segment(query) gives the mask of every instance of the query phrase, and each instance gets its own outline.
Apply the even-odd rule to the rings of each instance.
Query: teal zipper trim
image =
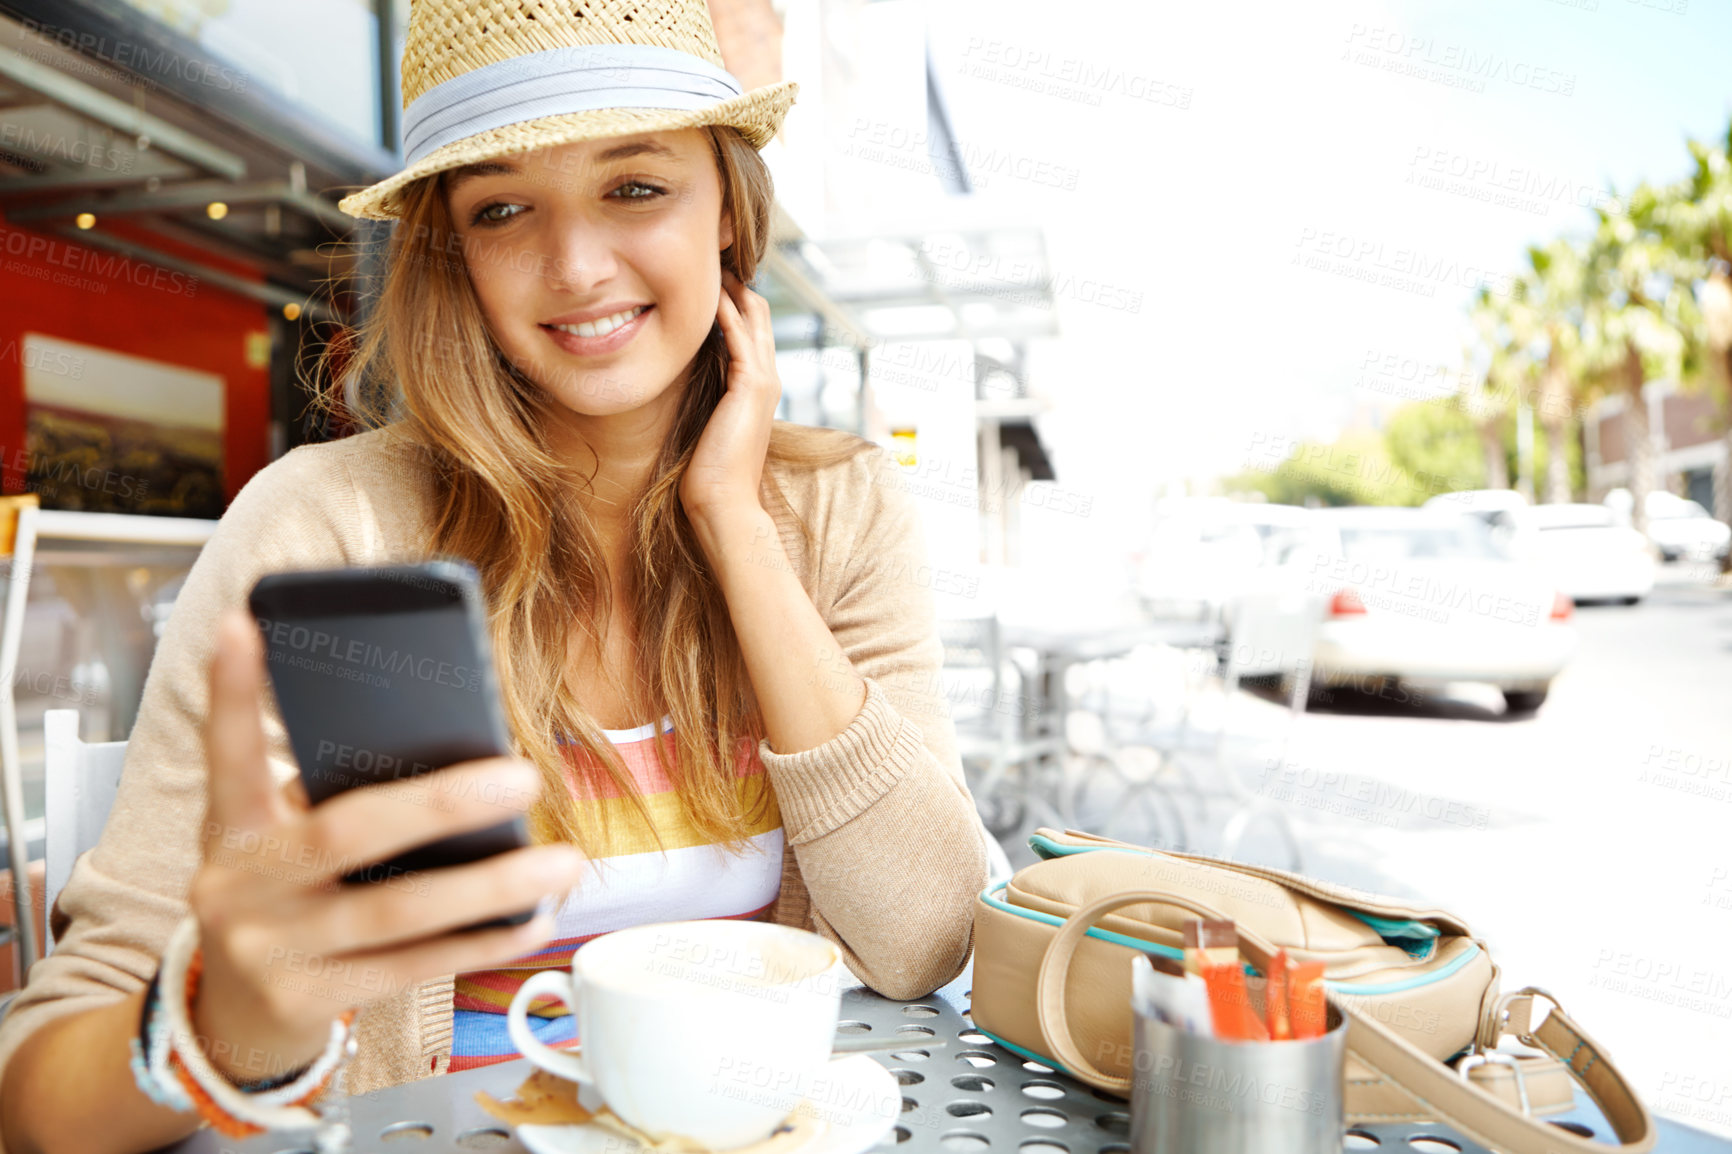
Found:
[[[1087,936],[1140,950],[1144,952],[1176,959],[1183,959],[1182,949],[1161,945],[1091,926],[1086,932]],[[1014,906],[995,896],[992,886],[981,892],[980,898],[990,906],[1013,915],[1043,922],[1056,927],[1064,924],[1065,919],[1043,912]],[[996,888],[1001,891],[1009,886],[1007,881]]]
[[[1478,945],[1470,942],[1467,949],[1445,966],[1427,974],[1394,982],[1372,985],[1326,980],[1325,987],[1338,992],[1366,996],[1405,992],[1446,978],[1458,971],[1480,953]],[[1183,950],[1092,927],[1085,932],[1088,936],[1148,953],[1183,960]],[[1009,883],[1003,882],[994,890],[992,886],[980,892],[979,898],[990,906],[1007,913],[1056,926],[1063,926],[1065,919],[1043,912],[1012,905],[995,895],[1008,887]],[[1256,973],[1247,962],[1244,967],[1247,973]],[[1074,849],[1070,852],[1093,852],[1089,850]]]
[[[1112,846],[1074,846],[1064,845],[1038,834],[1029,836],[1028,845],[1039,856],[1046,860],[1059,856],[1105,850],[1110,851],[1134,853],[1147,857],[1148,851],[1136,848]]]
[[[1049,1067],[1068,1076],[1075,1076],[1064,1066],[1054,1059],[1017,1045],[975,1025],[974,1029],[988,1037],[996,1044],[1024,1058]]]
[[[1461,969],[1480,953],[1479,945],[1470,942],[1467,949],[1445,966],[1422,976],[1376,985],[1359,985],[1351,983],[1325,980],[1325,986],[1331,990],[1362,996],[1372,996],[1404,992],[1448,977]]]
[[[1418,961],[1429,960],[1435,951],[1441,934],[1438,928],[1428,923],[1410,919],[1399,919],[1380,916],[1343,906],[1346,911],[1375,930],[1386,943],[1397,946]]]

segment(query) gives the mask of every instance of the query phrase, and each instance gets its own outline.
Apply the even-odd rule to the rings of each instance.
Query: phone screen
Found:
[[[459,603],[447,608],[354,615],[290,617],[260,622],[267,642],[267,663],[285,718],[296,717],[290,733],[310,800],[315,804],[349,788],[424,773],[456,762],[500,754],[485,693],[490,687]]]
[[[350,789],[426,774],[460,762],[510,753],[509,737],[492,671],[475,575],[466,565],[439,561],[411,565],[279,573],[260,579],[249,602],[265,645],[266,667],[310,803],[316,805]],[[495,826],[448,836],[343,875],[346,882],[388,881],[403,872],[467,863],[529,844],[526,821],[520,814]],[[519,924],[533,913],[526,912],[485,925]],[[429,790],[426,804],[438,804]]]

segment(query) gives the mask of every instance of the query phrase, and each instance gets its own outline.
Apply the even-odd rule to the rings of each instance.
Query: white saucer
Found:
[[[807,1142],[783,1154],[862,1154],[892,1129],[901,1110],[901,1092],[893,1075],[870,1055],[856,1054],[832,1059],[826,1070],[821,1100],[813,1101],[826,1125]],[[645,1148],[613,1131],[593,1123],[554,1125],[519,1125],[513,1131],[530,1154],[637,1154]]]

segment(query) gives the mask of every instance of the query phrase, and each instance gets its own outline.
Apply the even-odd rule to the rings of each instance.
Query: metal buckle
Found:
[[[1517,992],[1516,996],[1527,995],[1537,996],[1544,999],[1551,1004],[1556,1012],[1563,1014],[1563,1008],[1556,997],[1541,987],[1528,986]],[[1541,1048],[1532,1033],[1518,1035],[1518,1039],[1526,1045],[1536,1048]],[[1530,1014],[1530,1029],[1532,1025],[1532,1019]]]
[[[1530,1101],[1525,1084],[1525,1074],[1517,1057],[1506,1052],[1495,1050],[1488,1050],[1470,1054],[1459,1061],[1456,1068],[1459,1075],[1464,1082],[1469,1082],[1468,1071],[1475,1066],[1485,1064],[1500,1064],[1510,1066],[1514,1072],[1521,1111],[1525,1115],[1531,1115]]]

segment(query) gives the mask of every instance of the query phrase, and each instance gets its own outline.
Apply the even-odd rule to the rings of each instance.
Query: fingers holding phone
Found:
[[[315,814],[319,850],[348,862],[343,882],[397,884],[410,875],[511,856],[531,844],[524,812],[539,790],[539,778],[531,768],[469,764],[509,757],[513,747],[493,666],[485,605],[476,569],[462,560],[436,559],[417,563],[273,573],[257,581],[248,604],[263,639],[270,683]],[[471,909],[465,875],[421,881],[449,890],[450,903],[428,913],[426,933],[449,929],[448,915]],[[537,902],[477,918],[472,929],[496,928],[528,921]],[[527,861],[500,862],[495,893],[520,894]],[[471,819],[488,804],[500,785],[506,804],[494,822],[477,826]],[[541,876],[561,875],[576,861],[550,846]],[[394,917],[365,931],[395,940],[406,927]],[[518,783],[482,781],[490,773],[519,773]],[[392,801],[403,814],[419,809],[409,821],[379,808]],[[354,942],[359,924],[343,940]]]
[[[491,830],[526,810],[540,794],[541,776],[531,763],[515,758],[489,758],[454,765],[431,774],[346,792],[314,808],[303,823],[304,857],[319,863],[327,883],[350,879],[340,890],[339,900],[318,902],[311,939],[316,948],[331,951],[375,949],[472,927],[564,894],[578,884],[586,859],[573,845],[559,844],[516,848],[463,864],[408,869],[396,864],[427,843],[450,842],[472,832]]]
[[[203,832],[204,858],[188,899],[200,923],[205,973],[193,1008],[196,1027],[218,1067],[235,1077],[258,1077],[243,1055],[267,1054],[279,1070],[319,1053],[335,1016],[437,975],[499,964],[533,950],[553,934],[551,916],[528,917],[531,908],[575,886],[584,866],[573,846],[528,846],[522,816],[540,793],[540,773],[521,759],[489,755],[327,796],[310,806],[304,757],[300,788],[281,788],[272,779],[258,701],[268,673],[258,620],[236,610],[219,625],[205,738],[210,783]]]

